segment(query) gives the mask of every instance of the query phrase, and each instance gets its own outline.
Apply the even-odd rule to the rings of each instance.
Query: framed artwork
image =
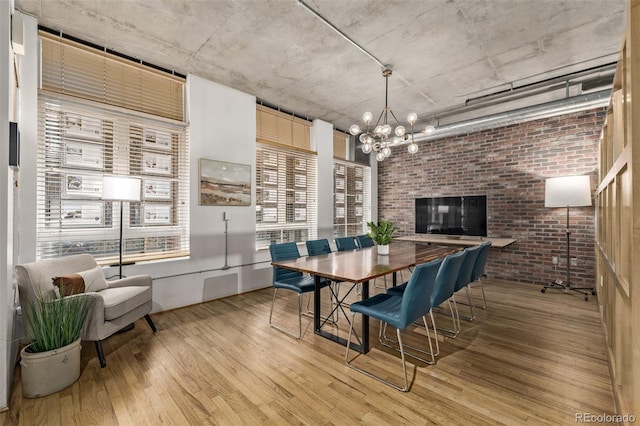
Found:
[[[148,200],[172,200],[172,185],[171,181],[167,180],[157,179],[152,179],[145,178],[143,181],[143,199]]]
[[[262,214],[262,221],[265,222],[277,222],[277,208],[264,208]]]
[[[299,187],[306,187],[306,175],[300,175],[296,174],[294,178],[294,186]]]
[[[306,208],[295,208],[294,211],[294,220],[297,221],[306,221]]]
[[[363,215],[363,207],[361,206],[356,206],[355,209],[355,216],[359,217]]]
[[[356,167],[355,170],[355,177],[358,178],[362,178],[363,176],[363,169],[360,167]]]
[[[143,207],[143,223],[146,225],[171,225],[171,205],[157,204],[145,204]]]
[[[82,142],[68,142],[65,144],[64,161],[65,166],[78,167],[97,169],[102,169],[104,164],[103,147],[95,144]]]
[[[249,206],[251,203],[251,167],[248,165],[205,159],[200,159],[199,164],[200,175],[199,176],[199,205],[222,206]]]
[[[65,173],[63,185],[65,195],[69,197],[83,197],[100,198],[102,194],[102,175],[96,175],[77,173]]]
[[[343,207],[336,207],[336,213],[335,217],[338,218],[344,218],[345,216],[345,208]]]
[[[302,204],[306,204],[306,192],[298,191],[296,191],[294,195],[294,202],[297,203]]]
[[[355,183],[355,190],[363,190],[363,182],[360,180],[356,180]]]
[[[345,200],[345,194],[343,193],[335,193],[335,203],[338,204],[344,204]]]
[[[264,189],[263,192],[263,202],[266,203],[277,203],[278,199],[278,194],[277,190],[273,189]]]
[[[355,202],[358,203],[362,203],[363,201],[363,194],[359,193],[355,194]]]
[[[345,166],[342,164],[336,164],[335,169],[335,174],[338,175],[344,175],[345,173]]]
[[[62,201],[61,208],[61,227],[102,227],[104,224],[104,203],[90,201],[86,202],[78,201]]]
[[[153,129],[149,129],[145,128],[143,131],[143,146],[146,148],[152,148],[166,150],[171,150],[171,141],[172,137],[171,133],[157,130]]]
[[[172,158],[171,155],[161,154],[150,152],[143,152],[143,173],[155,174],[170,175],[171,173]]]
[[[66,113],[64,116],[63,126],[64,124],[64,134],[67,136],[72,136],[98,140],[102,139],[102,120],[94,117],[91,117],[78,114]]]
[[[341,190],[345,188],[345,182],[344,178],[336,178],[335,181],[335,189],[339,189]]]
[[[263,173],[263,184],[272,185],[277,185],[278,181],[277,175],[277,171],[273,170],[264,170]]]

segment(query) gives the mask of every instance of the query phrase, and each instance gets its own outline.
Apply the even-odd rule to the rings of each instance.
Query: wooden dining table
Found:
[[[362,300],[369,298],[369,281],[389,274],[393,276],[393,286],[397,284],[396,272],[443,257],[463,249],[462,247],[442,246],[400,241],[391,243],[388,255],[378,255],[376,246],[348,251],[334,252],[322,255],[302,257],[290,260],[272,262],[272,266],[284,268],[309,274],[315,277],[314,302],[314,332],[321,336],[346,346],[348,340],[322,328],[327,321],[326,316],[324,322],[321,313],[321,279],[326,278],[336,282],[350,282],[354,285],[362,284],[361,295]],[[362,319],[360,344],[351,343],[352,349],[365,353],[370,350],[369,335],[369,319],[366,315]],[[346,294],[332,310],[344,312],[342,305]]]

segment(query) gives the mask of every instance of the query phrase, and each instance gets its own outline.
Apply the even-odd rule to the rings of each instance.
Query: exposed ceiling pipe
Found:
[[[302,0],[296,0],[296,3],[301,6],[306,10],[317,18],[323,23],[327,26],[334,31],[344,39],[355,47],[375,62],[381,67],[384,68],[386,65],[382,63],[379,59],[365,49],[353,40],[329,21],[323,16],[308,5]]]
[[[435,131],[428,135],[422,132],[413,133],[413,140],[417,142],[428,141],[506,126],[534,120],[568,114],[608,105],[611,94],[611,89],[577,96],[504,112],[481,117],[436,127]],[[405,138],[405,140],[395,145],[403,145],[409,143],[409,138]]]
[[[617,62],[610,63],[567,74],[561,76],[550,78],[540,81],[519,86],[485,95],[470,98],[465,101],[465,105],[470,105],[478,103],[484,103],[490,100],[501,99],[505,97],[510,97],[516,94],[527,92],[546,87],[553,87],[559,83],[566,83],[575,84],[582,83],[577,79],[584,78],[593,78],[594,76],[601,77],[605,75],[611,76],[612,81],[617,66]]]

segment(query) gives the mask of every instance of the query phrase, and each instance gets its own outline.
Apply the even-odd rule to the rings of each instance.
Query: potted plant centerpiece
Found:
[[[85,294],[75,294],[67,288],[69,295],[65,296],[65,285],[61,284],[59,295],[47,296],[40,294],[30,306],[23,307],[23,313],[25,317],[28,343],[21,351],[21,367],[22,389],[23,396],[30,398],[45,396],[59,391],[69,386],[79,378],[81,350],[80,338],[84,325],[94,300]]]
[[[387,220],[380,220],[378,224],[372,221],[367,223],[371,231],[369,235],[372,239],[377,245],[378,254],[383,255],[389,255],[389,245],[392,241],[395,229],[393,223]]]

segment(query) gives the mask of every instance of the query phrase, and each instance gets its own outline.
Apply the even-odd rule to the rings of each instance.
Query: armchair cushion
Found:
[[[132,286],[130,287],[122,287],[108,288],[99,292],[104,302],[104,319],[108,321],[116,319],[142,305],[150,300],[152,296],[152,292],[151,287]]]
[[[95,266],[94,268],[74,274],[53,277],[52,279],[55,289],[56,297],[73,295],[87,291],[98,292],[107,288],[108,287],[107,282],[100,266]]]
[[[77,272],[84,280],[85,285],[86,289],[85,291],[98,292],[108,288],[108,285],[101,267],[96,265],[94,268],[85,271]]]

